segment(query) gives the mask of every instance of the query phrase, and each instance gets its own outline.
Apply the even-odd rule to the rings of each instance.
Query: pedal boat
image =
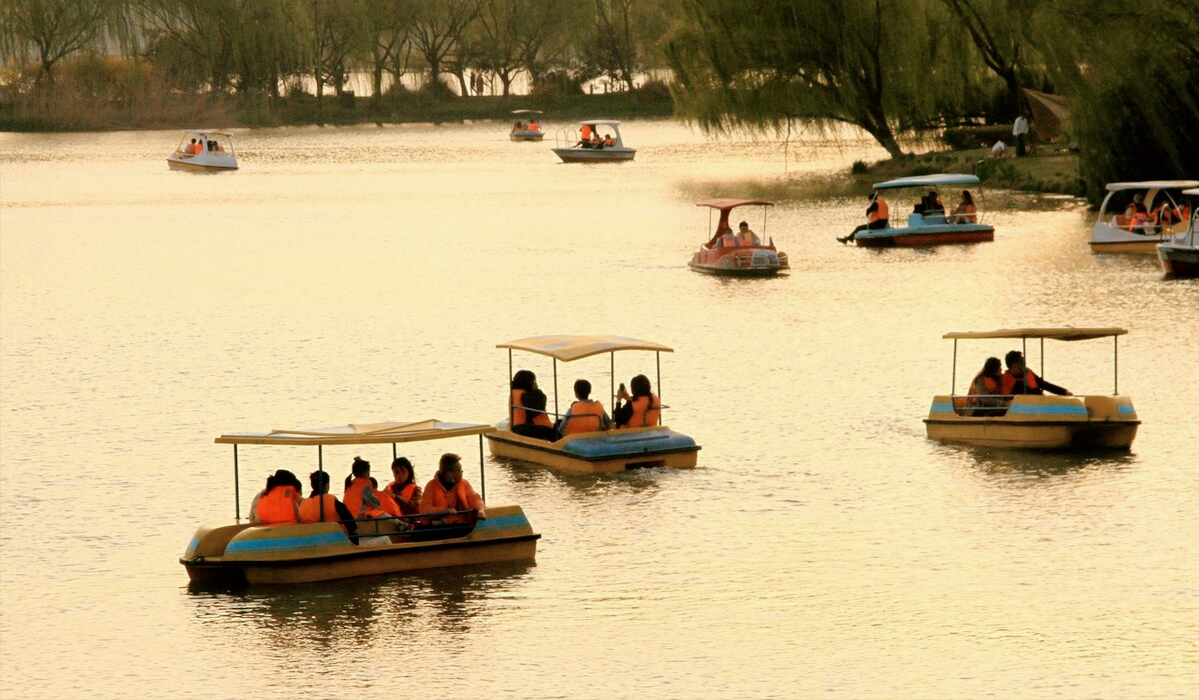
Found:
[[[936,174],[903,178],[874,184],[874,189],[887,199],[890,215],[888,228],[862,230],[853,238],[856,245],[863,247],[911,247],[966,243],[989,242],[994,240],[994,227],[983,222],[982,193],[977,176],[964,174]],[[930,213],[908,213],[906,226],[893,225],[905,207],[915,208],[904,202],[907,189],[914,191],[916,202],[929,189],[940,191],[946,187],[977,189],[974,198],[976,209],[973,222],[955,222],[955,217],[944,212]]]
[[[1157,245],[1157,252],[1162,268],[1167,275],[1179,278],[1190,278],[1199,277],[1199,235],[1199,226],[1196,222],[1196,218],[1192,212],[1188,227],[1185,233],[1169,241]],[[1182,194],[1188,196],[1192,201],[1191,212],[1195,211],[1195,204],[1199,204],[1199,188],[1184,189]]]
[[[1140,423],[1130,397],[1119,395],[1116,374],[1112,395],[1059,396],[1055,395],[967,396],[954,394],[958,340],[978,340],[1019,339],[1024,350],[1030,338],[1040,340],[1043,373],[1045,339],[1073,341],[1113,337],[1114,364],[1118,368],[1118,336],[1128,333],[1123,328],[1036,328],[973,332],[949,333],[942,337],[954,340],[954,367],[951,383],[951,394],[934,396],[928,417],[925,421],[928,439],[990,447],[1044,450],[1129,450]]]
[[[198,528],[180,560],[193,583],[231,585],[290,584],[502,561],[534,561],[538,535],[519,506],[487,506],[486,517],[472,522],[436,525],[437,515],[404,516],[415,529],[394,534],[394,519],[358,520],[356,537],[350,538],[338,522],[274,525],[257,525],[240,516],[239,451],[240,445],[315,446],[317,450],[316,469],[323,471],[323,446],[392,444],[393,459],[398,443],[477,436],[480,462],[479,494],[486,500],[482,435],[493,429],[490,425],[425,421],[413,423],[391,422],[299,430],[277,430],[264,433],[227,434],[216,438],[216,444],[233,444],[235,519],[207,523]],[[278,453],[261,471],[265,473],[278,464]],[[306,485],[307,469],[292,469]]]
[[[526,141],[539,142],[543,140],[544,136],[544,132],[540,130],[535,131],[528,128],[517,129],[517,124],[523,123],[527,124],[531,119],[530,115],[539,115],[543,113],[538,110],[521,109],[519,110],[513,110],[514,120],[513,127],[510,133],[510,140],[516,142]]]
[[[765,232],[765,212],[774,202],[760,200],[714,199],[698,202],[697,206],[709,208],[709,230],[711,230],[711,213],[719,210],[720,216],[713,236],[693,254],[689,265],[692,270],[708,274],[737,277],[768,277],[789,272],[789,262],[786,254],[776,250],[772,238],[764,245],[741,245],[726,247],[721,245],[722,235],[725,230],[730,230],[730,212],[737,207],[751,205],[763,205],[763,236]]]
[[[169,168],[173,170],[183,170],[197,172],[211,172],[234,171],[239,167],[235,152],[231,133],[223,131],[186,130],[182,139],[176,149],[167,159]],[[193,154],[189,151],[193,138],[199,143],[201,149],[199,153]]]
[[[633,161],[637,150],[624,146],[620,130],[620,122],[613,120],[587,120],[579,123],[579,127],[559,129],[556,135],[556,147],[551,150],[565,163],[616,162]],[[603,137],[611,135],[614,140],[613,146],[586,145],[582,143],[580,130],[583,125],[589,125],[593,131]]]
[[[699,448],[691,437],[675,432],[665,425],[575,433],[553,442],[523,436],[511,431],[506,417],[486,436],[493,456],[523,461],[573,473],[617,473],[632,469],[649,467],[692,468],[696,466]],[[510,387],[513,374],[513,351],[518,350],[553,357],[554,417],[560,417],[557,362],[569,362],[604,353],[609,353],[612,382],[610,400],[604,404],[610,415],[615,404],[615,353],[619,351],[642,350],[656,353],[657,380],[654,386],[661,402],[660,357],[661,352],[674,352],[671,348],[653,342],[618,336],[592,336],[551,335],[525,338],[496,345],[508,349]],[[670,408],[664,402],[661,407],[664,412]],[[510,407],[506,406],[505,413],[511,415]]]
[[[1152,212],[1165,198],[1176,205],[1180,203],[1181,189],[1199,188],[1199,180],[1174,180],[1168,181],[1119,182],[1106,185],[1107,194],[1102,202],[1097,220],[1092,229],[1090,244],[1092,253],[1153,253],[1159,243],[1166,243],[1172,238],[1185,233],[1188,227],[1189,221],[1178,222],[1168,227],[1160,227],[1155,224],[1132,227],[1124,214],[1136,195],[1141,194],[1147,211]]]

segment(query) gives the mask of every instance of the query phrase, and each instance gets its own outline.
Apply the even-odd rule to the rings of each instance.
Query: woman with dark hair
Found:
[[[618,390],[617,395],[618,403],[613,412],[613,418],[617,428],[629,428],[661,425],[661,404],[658,396],[652,393],[650,381],[644,374],[633,377],[630,383],[632,394],[628,393],[622,384]]]
[[[347,484],[343,496],[344,503],[354,519],[384,518],[388,516],[401,516],[402,512],[394,500],[386,494],[379,492],[370,474],[371,464],[367,461],[355,456],[352,466],[352,473],[347,478]]]
[[[462,467],[459,455],[447,453],[440,458],[438,471],[435,476],[426,486],[421,497],[420,513],[456,513],[460,511],[477,511],[477,518],[482,519],[486,518],[484,501],[462,477]],[[446,518],[446,522],[468,522],[463,516],[452,515]]]
[[[393,481],[389,483],[385,490],[394,500],[404,514],[409,515],[418,513],[421,494],[421,489],[415,482],[415,476],[412,464],[406,457],[401,456],[394,459],[391,466]]]
[[[971,193],[967,190],[963,190],[961,200],[952,212],[953,216],[952,221],[959,224],[966,223],[977,223],[976,207]],[[998,358],[991,358],[996,360],[998,363]]]
[[[328,473],[321,471],[315,471],[310,474],[311,494],[299,505],[299,520],[303,523],[330,522],[342,521],[342,527],[347,533],[353,535],[356,531],[356,525],[353,521],[353,516],[345,505],[334,496],[328,493],[330,478]]]
[[[995,409],[1003,405],[1004,399],[996,397],[1000,392],[1002,384],[1002,366],[998,357],[989,357],[984,363],[982,370],[975,376],[968,391],[968,397],[965,404],[970,410],[968,414],[978,416],[1002,415],[1005,411]]]
[[[555,440],[557,436],[551,420],[546,412],[547,399],[544,393],[537,388],[523,392],[522,398],[523,406],[521,413],[524,417],[524,422],[511,425],[512,432],[528,437],[551,441]]]
[[[509,428],[526,423],[523,398],[525,392],[533,390],[537,388],[536,378],[534,372],[527,370],[519,370],[514,375],[511,382],[508,412]]]
[[[251,506],[251,521],[266,525],[294,523],[299,521],[299,506],[302,500],[302,485],[294,474],[287,470],[279,470],[267,479],[265,488],[256,497]]]

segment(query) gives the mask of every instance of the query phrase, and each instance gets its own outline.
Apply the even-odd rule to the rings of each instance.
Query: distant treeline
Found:
[[[322,0],[4,0],[0,5],[0,52],[5,61],[0,98],[0,128],[88,128],[90,120],[144,123],[147,117],[226,117],[226,123],[266,124],[297,120],[386,120],[389,116],[461,114],[464,101],[505,97],[518,85],[538,101],[570,100],[591,83],[622,94],[629,115],[661,112],[660,103],[672,95],[675,113],[715,133],[744,130],[768,133],[846,122],[864,129],[894,156],[950,129],[1012,123],[1018,114],[1032,115],[1025,88],[1064,97],[1069,116],[1053,133],[1079,149],[1081,173],[1090,189],[1112,180],[1195,176],[1199,129],[1199,9],[1197,0]],[[369,76],[368,96],[352,96],[353,76]],[[668,84],[643,85],[646,74],[666,75]],[[1032,137],[1043,139],[1049,130],[1034,120]]]

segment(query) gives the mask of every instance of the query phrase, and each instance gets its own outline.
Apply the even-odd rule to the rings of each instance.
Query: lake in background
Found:
[[[870,140],[791,142],[787,165],[779,142],[714,141],[671,121],[628,121],[623,135],[638,159],[625,165],[561,165],[549,150],[557,125],[548,114],[546,143],[509,143],[506,124],[243,130],[234,135],[242,170],[213,176],[168,171],[165,159],[181,135],[169,131],[0,136],[0,698],[107,698],[1176,698],[1199,689],[1199,595],[1195,378],[1199,375],[1199,281],[1164,279],[1153,255],[1092,255],[1087,246],[1093,216],[1078,200],[999,191],[984,196],[995,242],[914,250],[863,250],[834,242],[862,220],[865,198],[787,199],[784,172],[813,181],[843,177],[852,162],[886,157]],[[487,502],[521,504],[541,538],[536,565],[500,565],[240,592],[191,591],[180,557],[197,524],[234,516],[232,448],[212,443],[217,434],[388,420],[496,421],[505,415],[508,358],[497,342],[554,333],[621,334],[666,343],[660,388],[669,425],[701,443],[698,469],[574,477],[531,465],[486,461]],[[1119,390],[1132,396],[1143,424],[1130,454],[1053,455],[941,445],[926,439],[923,422],[933,395],[951,389],[952,331],[1055,325],[1120,326]],[[715,196],[778,198],[763,227],[761,209],[741,215],[791,257],[789,278],[735,281],[693,274],[686,262],[708,234],[709,215],[694,202]],[[1112,392],[1112,342],[1045,343],[1044,377],[1077,393]],[[314,471],[315,450],[250,447],[241,450],[241,513],[273,470]],[[423,484],[446,449],[464,454],[467,479],[478,485],[476,440],[402,445]],[[986,357],[1020,347],[1016,341],[960,342],[956,390],[963,391]],[[359,453],[386,477],[390,445],[325,449],[325,464],[337,483]],[[575,378],[587,377],[610,409],[607,357],[558,366],[563,402]],[[616,382],[655,370],[652,353],[617,355]],[[516,366],[534,370],[553,401],[550,359],[516,355]],[[1041,373],[1040,345],[1029,344],[1030,366]]]

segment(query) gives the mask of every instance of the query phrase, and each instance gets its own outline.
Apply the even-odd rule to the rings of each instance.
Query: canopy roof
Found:
[[[584,124],[594,126],[606,125],[615,127],[619,126],[621,122],[617,120],[599,119],[594,119],[590,120],[579,121],[580,126]]]
[[[222,435],[215,439],[216,443],[227,444],[286,445],[301,446],[324,445],[349,445],[410,442],[483,434],[494,430],[494,426],[482,424],[454,423],[431,420],[416,422],[404,422],[394,421],[366,424],[353,424],[323,428],[288,430],[274,430],[264,433],[237,433]]]
[[[185,129],[184,131],[189,134],[204,135],[210,134],[219,135],[232,138],[232,133],[227,131],[207,129]]]
[[[1188,189],[1182,190],[1182,194],[1193,196],[1199,196],[1199,188],[1192,188]]]
[[[518,109],[516,110],[512,110],[511,114],[540,114],[544,113],[540,110],[524,109]]]
[[[1037,328],[1007,329],[983,332],[953,332],[945,334],[942,338],[949,339],[1009,339],[1046,338],[1066,341],[1085,340],[1113,336],[1123,335],[1129,333],[1126,329],[1114,327],[1100,328],[1085,328],[1059,327],[1057,328]]]
[[[1199,181],[1195,180],[1168,180],[1162,181],[1124,182],[1108,183],[1105,188],[1109,191],[1140,189],[1146,190],[1151,189],[1190,188],[1199,187]]]
[[[963,174],[934,174],[930,175],[908,177],[874,184],[874,189],[893,189],[909,187],[933,187],[957,185],[971,185],[979,183],[979,178],[973,175]]]
[[[663,352],[674,352],[671,348],[653,342],[620,336],[588,335],[546,335],[520,339],[496,345],[496,347],[521,350],[549,356],[565,362],[576,360],[598,354],[626,350],[639,350]]]
[[[697,202],[696,206],[709,207],[714,209],[723,210],[731,209],[739,206],[750,205],[756,205],[773,206],[774,202],[762,200],[748,200],[728,198],[716,198]]]

